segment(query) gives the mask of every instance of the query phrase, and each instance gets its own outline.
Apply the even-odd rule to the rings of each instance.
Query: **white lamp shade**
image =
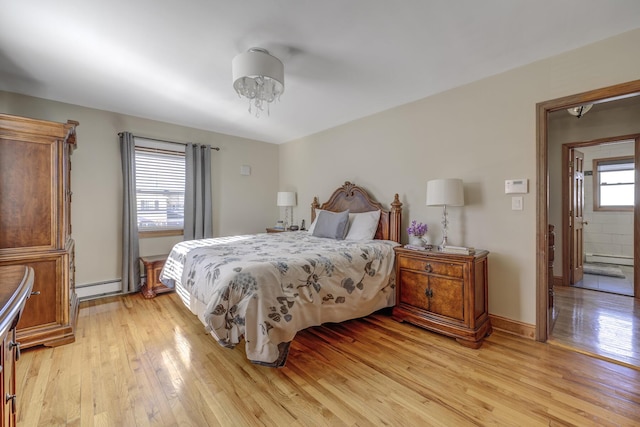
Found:
[[[460,179],[453,179],[442,179],[430,180],[427,184],[426,205],[433,206],[464,206],[464,198],[463,181]]]
[[[254,78],[260,76],[267,77],[277,82],[279,95],[284,92],[284,70],[283,63],[277,58],[269,54],[266,50],[259,48],[252,48],[245,52],[237,55],[232,62],[232,72],[234,88],[240,78],[247,77]]]
[[[294,192],[278,192],[277,195],[277,206],[281,206],[286,207],[296,206],[296,193]]]

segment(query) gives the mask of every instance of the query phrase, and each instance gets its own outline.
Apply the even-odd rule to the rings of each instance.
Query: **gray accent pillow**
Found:
[[[325,237],[339,240],[343,240],[347,234],[349,221],[349,210],[337,213],[326,211],[321,211],[318,215],[316,223],[312,235],[318,237]]]

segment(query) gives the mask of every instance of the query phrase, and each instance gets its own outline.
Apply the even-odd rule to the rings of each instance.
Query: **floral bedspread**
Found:
[[[269,366],[283,366],[286,360],[289,344],[298,330],[328,322],[337,322],[365,316],[379,309],[393,305],[395,300],[394,253],[395,242],[379,240],[355,241],[341,241],[315,237],[306,232],[287,232],[181,242],[174,246],[159,279],[171,287],[177,283],[205,306],[204,321],[211,334],[222,346],[233,347],[244,338],[247,356],[252,362]]]

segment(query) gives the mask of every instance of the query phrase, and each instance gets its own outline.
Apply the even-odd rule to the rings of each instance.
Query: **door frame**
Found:
[[[640,95],[640,79],[629,82],[542,102],[536,104],[536,156],[537,160],[536,177],[536,325],[535,336],[538,341],[547,342],[550,324],[548,318],[549,311],[548,306],[549,293],[548,272],[548,199],[549,189],[548,166],[548,120],[550,112],[566,109],[588,103],[596,104]],[[639,247],[640,211],[639,186],[636,186],[636,201],[634,211],[634,248]],[[634,251],[634,265],[640,265],[640,251]],[[636,273],[634,287],[637,292],[640,279]],[[636,182],[640,182],[640,170],[636,167]],[[635,292],[636,298],[640,298],[640,293]]]

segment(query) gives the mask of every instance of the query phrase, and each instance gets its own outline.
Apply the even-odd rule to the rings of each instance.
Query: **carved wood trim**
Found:
[[[311,222],[315,221],[316,213],[316,209],[329,210],[327,211],[338,212],[348,210],[353,213],[359,213],[380,210],[381,214],[375,239],[390,240],[400,243],[401,230],[402,203],[400,202],[398,194],[396,194],[389,210],[384,209],[382,205],[371,197],[366,190],[346,180],[344,185],[334,191],[327,202],[320,204],[316,196],[311,205]]]

